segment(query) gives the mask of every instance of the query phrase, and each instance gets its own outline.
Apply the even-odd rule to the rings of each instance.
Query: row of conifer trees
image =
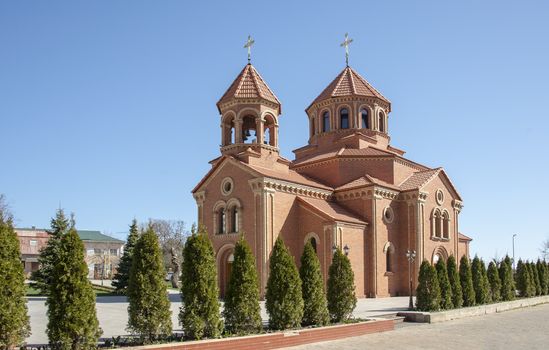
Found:
[[[469,258],[464,255],[461,259],[458,271],[455,258],[451,255],[446,262],[441,258],[433,267],[427,260],[423,261],[420,267],[416,297],[416,309],[422,311],[434,311],[479,305],[495,302],[514,300],[517,294],[522,297],[528,297],[549,294],[549,266],[540,260],[536,263],[519,261],[515,275],[513,275],[512,260],[507,256],[501,261],[491,261],[486,269],[485,262],[477,256],[470,262]]]

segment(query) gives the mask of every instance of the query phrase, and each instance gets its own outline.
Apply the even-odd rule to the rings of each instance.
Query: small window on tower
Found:
[[[329,112],[325,111],[323,115],[323,120],[322,131],[325,132],[329,132],[330,130],[330,119]]]
[[[344,108],[340,110],[340,128],[343,129],[348,129],[349,127],[349,114],[347,109],[345,108]]]
[[[368,120],[368,111],[366,109],[362,109],[361,112],[361,119],[362,123],[361,127],[367,129],[369,129]]]

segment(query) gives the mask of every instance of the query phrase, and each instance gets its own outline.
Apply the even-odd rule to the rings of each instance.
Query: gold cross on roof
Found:
[[[344,42],[340,44],[341,47],[345,47],[346,57],[346,65],[349,66],[349,46],[353,41],[353,39],[349,38],[348,33],[345,33],[345,38]]]
[[[251,35],[249,35],[247,41],[243,47],[248,49],[248,63],[252,62],[251,61],[251,48],[254,44],[256,42],[252,39]]]

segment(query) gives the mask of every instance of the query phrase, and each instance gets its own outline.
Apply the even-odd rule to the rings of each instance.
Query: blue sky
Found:
[[[474,238],[471,251],[489,259],[511,251],[511,235],[517,232],[516,255],[535,259],[542,241],[549,237],[546,208],[549,138],[549,126],[547,109],[549,72],[549,5],[542,1],[375,1],[270,1],[193,2],[179,1],[1,1],[0,6],[0,148],[2,155],[0,192],[5,194],[21,226],[47,226],[58,205],[76,214],[78,228],[103,230],[123,239],[131,218],[182,219],[191,224],[197,215],[190,191],[209,168],[208,161],[219,155],[219,117],[215,104],[246,62],[246,52],[242,47],[249,33],[254,37],[253,63],[282,102],[284,113],[280,120],[280,143],[283,156],[293,159],[292,150],[306,144],[308,130],[304,109],[344,66],[344,51],[338,46],[347,31],[353,39],[349,64],[393,102],[389,125],[393,145],[407,151],[407,157],[432,167],[443,166],[465,200],[459,229]]]

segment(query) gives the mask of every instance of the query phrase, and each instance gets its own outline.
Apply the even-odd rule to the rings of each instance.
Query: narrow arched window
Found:
[[[434,221],[435,237],[441,237],[441,228],[442,224],[441,219],[441,215],[439,211],[436,211],[434,215]]]
[[[367,129],[369,129],[368,120],[368,112],[366,109],[362,109],[361,112],[361,123],[362,121],[361,127]]]
[[[231,218],[232,228],[231,232],[236,233],[234,232],[238,232],[239,228],[238,224],[239,216],[238,209],[236,206],[232,208],[231,214]]]
[[[447,212],[444,212],[442,216],[443,220],[443,229],[442,234],[443,232],[443,238],[448,239],[449,239],[449,216]]]
[[[317,243],[315,238],[313,237],[311,237],[310,240],[310,242],[316,254],[317,250]]]
[[[349,114],[348,109],[344,108],[340,110],[340,128],[343,129],[348,129],[349,127]]]
[[[379,112],[379,120],[378,127],[380,132],[384,132],[386,131],[385,122],[385,116],[383,112]]]
[[[386,256],[386,272],[392,272],[391,249],[387,249]]]
[[[225,232],[226,226],[225,228],[226,222],[226,215],[224,207],[219,210],[218,223],[218,234],[224,234]]]
[[[322,131],[325,132],[329,132],[330,130],[330,116],[328,111],[327,111],[325,112],[324,112],[322,120]]]

